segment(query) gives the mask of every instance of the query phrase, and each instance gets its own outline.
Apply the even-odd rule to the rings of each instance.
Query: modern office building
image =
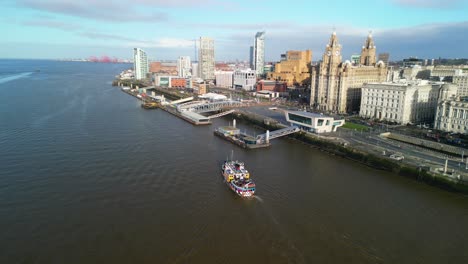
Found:
[[[247,70],[238,70],[234,71],[234,79],[233,83],[235,89],[240,89],[248,91],[254,91],[255,89],[255,85],[257,80],[256,73],[255,71],[249,69]]]
[[[434,124],[434,129],[436,129],[449,132],[467,134],[468,132],[468,97],[462,97],[456,96],[456,89],[455,85],[449,84],[445,84],[442,89],[441,89],[437,106],[437,111]]]
[[[191,66],[192,67],[191,71],[191,75],[193,79],[200,78],[199,75],[199,66],[198,62],[193,62]]]
[[[442,82],[430,82],[426,80],[420,80],[416,81],[372,83],[365,84],[362,90],[362,97],[359,115],[364,118],[369,118],[401,124],[406,124],[433,123],[440,91],[443,84]]]
[[[139,80],[147,78],[147,75],[149,71],[148,61],[146,52],[139,48],[134,48],[134,73],[135,79]]]
[[[285,111],[285,116],[287,121],[292,125],[300,127],[301,129],[315,133],[319,133],[336,132],[337,128],[344,125],[345,121],[344,119],[335,120],[335,118],[330,116],[326,116],[321,114],[308,112],[298,111]]]
[[[254,55],[255,57],[254,53],[255,51],[254,46],[250,46],[249,53],[249,66],[252,70],[253,69],[255,68],[254,61]]]
[[[206,37],[200,37],[199,58],[198,64],[199,72],[199,77],[205,80],[214,80],[215,78],[214,72],[215,68],[214,42],[214,40],[210,38]]]
[[[253,68],[256,72],[257,75],[261,75],[264,73],[265,55],[264,50],[265,36],[265,32],[257,32],[255,37],[254,46],[254,68]]]
[[[234,78],[234,72],[232,71],[215,71],[216,87],[229,88],[233,88]]]
[[[176,76],[164,75],[155,75],[153,76],[154,80],[154,85],[158,87],[167,88],[192,88],[192,80],[189,78],[185,78]]]
[[[422,59],[419,59],[415,57],[411,57],[407,59],[403,59],[403,67],[412,67],[417,65],[419,66],[423,66],[424,62]]]
[[[288,86],[301,85],[307,80],[311,77],[309,68],[312,58],[312,54],[311,50],[306,50],[304,51],[287,51],[286,56],[286,60],[281,61],[275,64],[274,72],[268,74],[267,78],[270,80],[285,81]]]
[[[376,62],[376,48],[371,34],[369,34],[363,47],[360,58],[360,64],[354,65],[349,61],[342,62],[341,46],[334,31],[330,38],[329,44],[326,47],[320,64],[312,68],[311,89],[311,96],[310,103],[312,108],[322,111],[327,111],[337,113],[347,113],[359,111],[361,96],[361,89],[365,83],[376,82],[384,82],[387,78],[387,67],[382,61]]]
[[[178,76],[185,78],[187,77],[191,77],[191,61],[189,56],[180,56],[177,61],[177,66]]]
[[[268,64],[264,66],[264,73],[267,74],[274,71],[274,65],[270,64]]]

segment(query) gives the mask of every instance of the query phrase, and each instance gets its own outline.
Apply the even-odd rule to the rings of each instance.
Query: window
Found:
[[[312,122],[311,118],[306,117],[290,113],[288,115],[290,120],[293,121],[299,122],[304,124],[308,124],[311,125],[312,123]]]
[[[330,120],[326,120],[326,126],[329,126],[330,124]]]
[[[318,119],[317,126],[322,126],[324,121],[324,119]]]

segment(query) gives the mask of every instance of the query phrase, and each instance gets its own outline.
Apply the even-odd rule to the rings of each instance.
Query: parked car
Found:
[[[391,157],[389,158],[400,161],[404,159],[404,156],[402,155],[397,154],[393,154],[389,156]]]

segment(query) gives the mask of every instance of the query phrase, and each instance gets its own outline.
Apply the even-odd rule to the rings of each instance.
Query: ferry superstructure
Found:
[[[231,190],[237,194],[242,197],[253,197],[256,189],[256,185],[250,177],[250,173],[248,171],[245,167],[243,162],[235,161],[225,161],[222,166],[222,174],[225,181]]]

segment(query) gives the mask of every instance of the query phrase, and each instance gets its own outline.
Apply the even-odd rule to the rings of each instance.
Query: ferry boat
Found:
[[[240,196],[245,198],[248,197],[253,197],[254,193],[255,193],[256,187],[255,183],[250,179],[250,175],[247,169],[245,169],[243,162],[235,161],[225,161],[222,167],[222,174],[226,182],[230,189]]]

